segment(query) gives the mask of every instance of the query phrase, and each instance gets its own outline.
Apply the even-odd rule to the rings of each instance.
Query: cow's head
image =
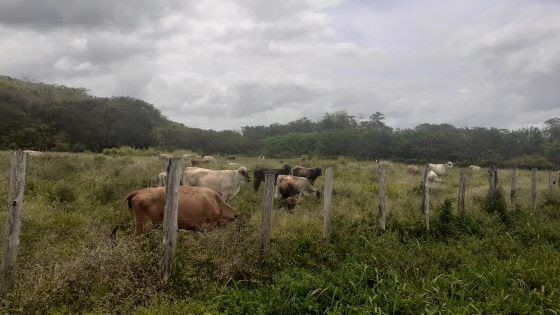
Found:
[[[291,170],[291,166],[287,164],[285,164],[282,169],[282,175],[285,175],[290,174]]]
[[[318,167],[316,168],[315,169],[315,174],[318,176],[322,176],[322,169]]]
[[[244,178],[247,183],[251,181],[249,175],[249,171],[246,167],[242,166],[237,170],[239,174],[241,174],[243,178]]]
[[[288,210],[290,211],[294,211],[293,210],[297,204],[297,198],[292,197],[288,197],[286,200]]]
[[[449,162],[446,163],[447,168],[453,168],[454,166],[454,164],[453,163],[449,161]]]

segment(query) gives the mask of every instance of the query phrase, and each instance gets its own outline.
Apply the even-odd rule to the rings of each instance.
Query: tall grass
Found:
[[[529,205],[530,174],[526,170],[518,173],[519,212],[511,212],[505,199],[507,221],[494,211],[486,211],[487,172],[468,173],[465,216],[456,211],[459,169],[453,169],[431,191],[432,224],[430,233],[425,231],[420,206],[419,175],[408,175],[403,164],[389,163],[387,171],[387,232],[379,230],[377,217],[377,173],[374,163],[349,159],[325,160],[315,158],[304,162],[293,160],[264,160],[240,156],[236,162],[253,169],[257,165],[279,167],[285,163],[312,166],[334,165],[332,237],[328,243],[321,240],[321,200],[307,199],[292,213],[279,209],[273,211],[271,253],[266,259],[260,259],[259,240],[263,187],[256,193],[246,184],[231,204],[240,212],[253,215],[248,223],[237,222],[223,229],[207,233],[179,231],[173,280],[164,284],[159,279],[161,229],[155,225],[144,237],[133,238],[132,218],[121,199],[128,191],[152,185],[165,164],[154,155],[135,154],[131,156],[86,154],[49,154],[43,158],[29,158],[15,290],[1,300],[1,311],[9,313],[137,312],[144,314],[178,313],[244,313],[259,314],[324,313],[552,313],[560,311],[560,193],[547,194],[545,173],[539,174],[539,208],[532,212]],[[9,176],[9,153],[0,151],[0,203],[7,205],[7,181],[1,181]],[[500,170],[500,185],[505,192],[509,191],[509,173]],[[112,247],[109,237],[112,228],[121,225],[116,246]],[[219,158],[218,168],[229,168],[224,158]],[[1,228],[5,229],[6,213],[0,213]],[[322,176],[315,182],[320,190],[324,180]]]

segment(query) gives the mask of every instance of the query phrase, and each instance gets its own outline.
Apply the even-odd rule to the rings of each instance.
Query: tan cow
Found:
[[[217,164],[217,161],[215,157],[211,156],[203,156],[202,159],[204,163],[209,164]]]
[[[240,190],[240,184],[250,182],[248,168],[242,166],[235,170],[213,170],[195,167],[187,167],[184,172],[184,176],[183,176],[185,185],[204,187],[210,188],[219,193],[226,202],[230,202]]]
[[[210,189],[202,187],[181,186],[178,193],[179,197],[178,208],[178,228],[201,231],[211,230],[217,227],[223,226],[237,218],[236,210],[231,207],[214,191]],[[128,207],[134,216],[135,226],[135,235],[143,234],[145,225],[149,222],[158,223],[163,223],[166,194],[165,186],[155,188],[147,188],[134,191],[130,193],[124,198],[128,203]]]
[[[418,166],[414,165],[407,165],[406,170],[408,174],[419,174],[420,172],[420,168]]]

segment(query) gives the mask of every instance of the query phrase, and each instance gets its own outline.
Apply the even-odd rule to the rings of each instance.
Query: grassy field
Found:
[[[334,166],[332,239],[328,244],[322,241],[322,200],[307,199],[292,213],[277,208],[273,209],[271,254],[264,262],[259,257],[259,240],[263,187],[256,193],[246,184],[231,204],[240,212],[252,214],[250,222],[233,224],[224,229],[206,233],[179,231],[173,281],[164,285],[159,279],[161,228],[153,228],[149,234],[138,239],[132,237],[132,217],[121,199],[129,191],[153,185],[165,163],[153,156],[111,156],[96,154],[60,154],[29,158],[15,290],[1,300],[1,311],[8,313],[40,313],[115,312],[149,314],[174,313],[290,314],[297,313],[559,313],[560,309],[560,188],[548,195],[546,173],[539,171],[538,208],[534,212],[529,206],[530,174],[522,169],[518,176],[520,210],[502,215],[482,211],[488,182],[486,170],[467,174],[466,216],[458,216],[456,208],[459,168],[454,168],[431,190],[432,230],[425,233],[420,205],[420,175],[407,175],[403,164],[389,163],[387,174],[387,232],[379,230],[377,215],[377,173],[375,163],[342,158],[335,160],[312,159],[304,162],[292,160],[259,160],[239,157],[236,162],[253,169],[256,165],[276,167],[283,165]],[[9,152],[0,152],[0,205],[7,205],[9,166]],[[509,170],[499,170],[500,183],[509,205]],[[122,223],[117,245],[112,248],[109,237],[112,227]],[[2,234],[5,228],[6,210],[0,216]],[[322,190],[324,178],[320,176],[315,185]],[[221,158],[219,168],[228,168],[225,160]]]

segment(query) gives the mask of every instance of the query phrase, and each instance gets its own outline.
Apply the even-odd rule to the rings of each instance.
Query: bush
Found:
[[[486,197],[483,199],[482,210],[488,213],[494,213],[498,214],[503,221],[507,221],[507,206],[503,191],[501,187],[498,187],[493,195],[489,193],[487,193]]]

